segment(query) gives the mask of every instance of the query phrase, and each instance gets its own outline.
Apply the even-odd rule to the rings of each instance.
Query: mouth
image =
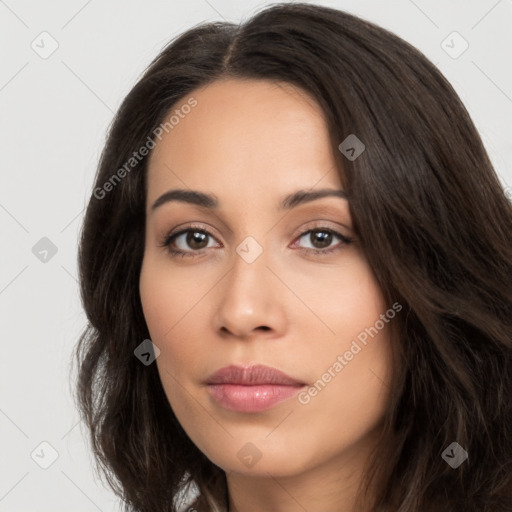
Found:
[[[281,402],[290,398],[298,393],[307,384],[289,376],[277,369],[262,365],[242,366],[232,366],[222,368],[210,376],[205,382],[207,390],[216,403],[222,407],[233,411],[244,412],[260,412],[268,409]]]

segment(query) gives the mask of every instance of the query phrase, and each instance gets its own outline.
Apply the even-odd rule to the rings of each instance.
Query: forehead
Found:
[[[281,195],[291,189],[312,187],[321,180],[321,186],[340,187],[340,181],[336,171],[333,150],[323,112],[315,100],[304,91],[288,83],[260,80],[229,79],[217,81],[194,91],[175,105],[169,115],[193,97],[198,104],[179,116],[179,120],[157,143],[151,154],[148,167],[148,196],[149,202],[165,190],[172,187],[206,189],[221,197],[231,192],[240,197],[269,189],[270,184],[276,191],[276,195]]]

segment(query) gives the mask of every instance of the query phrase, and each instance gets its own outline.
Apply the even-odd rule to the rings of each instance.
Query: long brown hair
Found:
[[[473,122],[451,85],[420,51],[388,31],[345,12],[317,5],[294,3],[269,6],[240,25],[221,22],[199,24],[178,37],[157,56],[123,102],[112,123],[81,232],[79,259],[81,298],[89,322],[76,347],[78,406],[88,428],[98,468],[130,511],[174,511],[176,497],[193,485],[198,493],[197,507],[207,511],[226,507],[226,475],[193,444],[177,420],[163,390],[156,365],[143,366],[133,351],[149,335],[139,297],[139,277],[144,249],[147,156],[126,167],[134,152],[146,144],[172,109],[187,101],[195,89],[221,78],[265,79],[291,83],[312,95],[324,111],[355,228],[369,262],[389,303],[397,301],[405,308],[396,319],[399,353],[381,440],[363,481],[376,497],[371,510],[384,512],[453,511],[503,512],[512,510],[512,208],[506,197]],[[352,133],[367,146],[356,160],[347,159],[336,147]],[[441,455],[454,441],[468,453],[468,459],[454,470]]]

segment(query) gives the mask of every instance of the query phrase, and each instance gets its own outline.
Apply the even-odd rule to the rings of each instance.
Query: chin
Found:
[[[278,453],[266,451],[261,453],[261,458],[257,459],[257,454],[253,454],[254,462],[249,459],[250,456],[243,453],[239,456],[236,453],[234,457],[227,458],[225,452],[222,457],[216,458],[212,462],[228,473],[232,473],[245,476],[267,478],[270,476],[275,477],[285,477],[297,475],[308,469],[308,465],[306,459],[290,458],[289,453]],[[246,449],[246,453],[251,452]]]

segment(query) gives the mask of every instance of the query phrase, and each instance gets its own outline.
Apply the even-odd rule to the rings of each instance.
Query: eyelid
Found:
[[[340,224],[336,222],[319,219],[317,220],[313,220],[308,222],[301,227],[296,232],[293,236],[295,238],[302,235],[307,232],[313,230],[328,229],[337,232],[341,232]],[[347,231],[351,231],[348,227],[344,226]],[[349,236],[347,233],[346,237],[349,238]],[[344,234],[340,233],[342,235]]]

